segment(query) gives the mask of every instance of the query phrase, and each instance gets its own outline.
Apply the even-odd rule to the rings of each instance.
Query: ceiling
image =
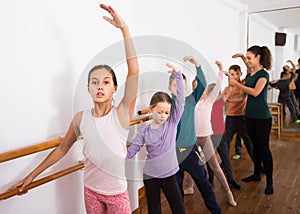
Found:
[[[248,10],[250,14],[259,14],[264,18],[277,27],[286,29],[293,33],[300,35],[300,0],[244,0],[240,0],[238,1],[247,5],[248,5]]]

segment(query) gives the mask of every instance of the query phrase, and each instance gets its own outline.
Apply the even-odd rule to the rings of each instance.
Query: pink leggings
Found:
[[[100,214],[104,213],[111,214],[130,214],[131,212],[130,202],[129,200],[128,191],[125,192],[120,194],[114,195],[107,195],[99,194],[85,187],[84,188],[85,205],[87,214]]]

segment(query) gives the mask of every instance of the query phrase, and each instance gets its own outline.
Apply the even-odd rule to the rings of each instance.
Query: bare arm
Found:
[[[298,77],[298,73],[297,75],[296,70],[297,69],[295,64],[294,64],[292,60],[288,60],[287,62],[289,62],[292,66],[291,73],[292,71],[295,75],[294,74],[294,79],[295,81]]]
[[[118,107],[118,117],[122,126],[127,129],[129,128],[129,121],[134,111],[134,109],[136,98],[138,86],[138,79],[139,67],[135,49],[128,27],[122,18],[115,9],[110,6],[104,4],[100,4],[100,7],[108,12],[112,16],[112,20],[106,16],[102,17],[108,22],[121,30],[123,36],[125,49],[127,66],[128,70],[126,79],[124,96],[120,103]]]
[[[217,97],[216,101],[221,100],[219,99],[223,99],[225,103],[227,101],[230,95],[232,88],[232,86],[229,86],[229,90],[224,89],[221,94]]]
[[[232,86],[228,86],[228,90],[223,90],[223,92],[219,96],[217,100],[220,100],[218,99],[223,98],[224,102],[227,102],[232,91]]]
[[[232,58],[241,58],[242,59],[244,63],[247,68],[247,73],[251,72],[250,71],[250,70],[247,65],[246,61],[246,57],[243,55],[245,54],[239,53],[232,55]]]
[[[255,97],[256,97],[260,94],[264,87],[267,82],[267,79],[263,78],[259,78],[254,88],[248,87],[238,82],[232,78],[229,78],[229,85],[235,86],[242,90],[243,91],[247,94],[249,94]]]
[[[238,53],[233,55],[232,54],[232,58],[241,58],[246,66],[248,67],[246,63],[246,56],[245,58],[244,54],[240,53]]]
[[[240,102],[246,98],[246,93],[243,94],[243,95],[233,98],[227,99],[227,101],[232,103],[236,102]]]
[[[219,70],[216,84],[214,88],[210,94],[209,95],[209,99],[210,97],[211,101],[216,102],[214,101],[218,100],[219,96],[219,91],[220,93],[221,86],[223,79],[224,75],[223,66],[221,62],[222,61],[215,61],[215,64],[218,66]]]
[[[124,42],[126,54],[127,65],[128,71],[126,79],[124,96],[121,102],[122,107],[126,109],[123,110],[128,112],[130,105],[134,108],[135,104],[138,87],[138,79],[139,69],[138,60],[136,55],[136,51],[128,29],[127,27],[123,30],[122,30],[124,38]],[[132,113],[130,113],[129,118],[129,120],[132,115]]]
[[[200,64],[196,58],[194,56],[190,55],[189,56],[185,56],[183,59],[184,62],[187,62],[188,61],[193,64],[197,67],[201,66],[200,65]]]
[[[292,72],[294,72],[295,74],[296,70],[296,66],[293,62],[292,60],[288,60],[287,62],[289,62],[292,66]]]
[[[37,176],[61,159],[69,150],[76,141],[77,139],[76,133],[78,133],[78,125],[76,125],[81,119],[81,113],[78,113],[70,124],[69,128],[64,139],[44,160],[41,164],[40,164],[32,171],[22,180],[14,185],[11,186],[8,190],[19,188],[20,195],[26,193],[25,187],[31,183]]]
[[[229,98],[233,88],[232,86],[228,86],[228,90],[224,90],[221,95],[219,95],[218,99],[216,100],[218,100],[222,98],[223,98],[224,102],[231,102],[229,103],[239,102],[245,99],[247,95],[245,94],[247,93],[244,93],[241,95],[237,97],[233,98]]]

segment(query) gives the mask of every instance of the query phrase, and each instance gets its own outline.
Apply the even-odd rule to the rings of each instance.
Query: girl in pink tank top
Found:
[[[125,172],[126,140],[131,116],[135,103],[135,98],[137,94],[139,66],[135,50],[128,27],[121,17],[113,7],[101,3],[99,7],[110,14],[112,18],[104,16],[104,20],[121,30],[123,36],[128,70],[123,99],[117,107],[112,106],[113,95],[117,89],[117,82],[115,73],[108,65],[98,65],[93,67],[90,71],[88,77],[88,89],[94,104],[94,108],[84,112],[78,112],[70,124],[69,128],[62,142],[48,155],[44,161],[31,172],[21,181],[9,188],[9,190],[17,188],[19,189],[20,194],[27,192],[26,188],[35,178],[49,167],[61,159],[75,143],[79,134],[82,134],[85,142],[83,147],[85,158],[84,187],[85,203],[87,213],[110,213],[127,214],[131,213],[130,205],[125,177],[121,176]],[[99,159],[93,152],[99,147],[96,142],[102,143],[101,150],[109,151],[109,155],[102,152]],[[108,171],[110,165],[118,164],[118,170],[114,171]],[[100,129],[105,126],[112,126],[112,123],[114,127],[107,127],[106,132]],[[101,121],[107,119],[111,121],[103,125]],[[96,141],[98,136],[103,142]],[[109,131],[115,130],[117,128],[119,133]],[[121,155],[114,159],[119,151]],[[92,118],[92,122],[87,121]],[[85,124],[93,124],[88,126]]]

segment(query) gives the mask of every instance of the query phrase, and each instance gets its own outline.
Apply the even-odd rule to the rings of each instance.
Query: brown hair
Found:
[[[239,73],[243,73],[241,71],[241,67],[238,65],[231,65],[229,68],[230,71],[231,69]]]
[[[89,71],[88,78],[88,85],[89,87],[90,78],[91,74],[96,70],[100,69],[104,69],[103,68],[109,71],[109,72],[112,76],[113,83],[116,88],[118,86],[116,77],[115,73],[111,67],[107,65],[97,65],[95,66]]]
[[[157,92],[152,96],[150,103],[150,106],[154,107],[160,102],[166,102],[172,105],[172,101],[170,96],[166,93],[161,91]]]
[[[254,45],[246,50],[254,54],[255,56],[260,55],[260,63],[265,69],[270,70],[272,66],[272,56],[270,50],[265,46],[259,47],[261,46]]]
[[[283,67],[283,71],[288,72],[290,71],[290,69],[288,65],[284,65]]]

